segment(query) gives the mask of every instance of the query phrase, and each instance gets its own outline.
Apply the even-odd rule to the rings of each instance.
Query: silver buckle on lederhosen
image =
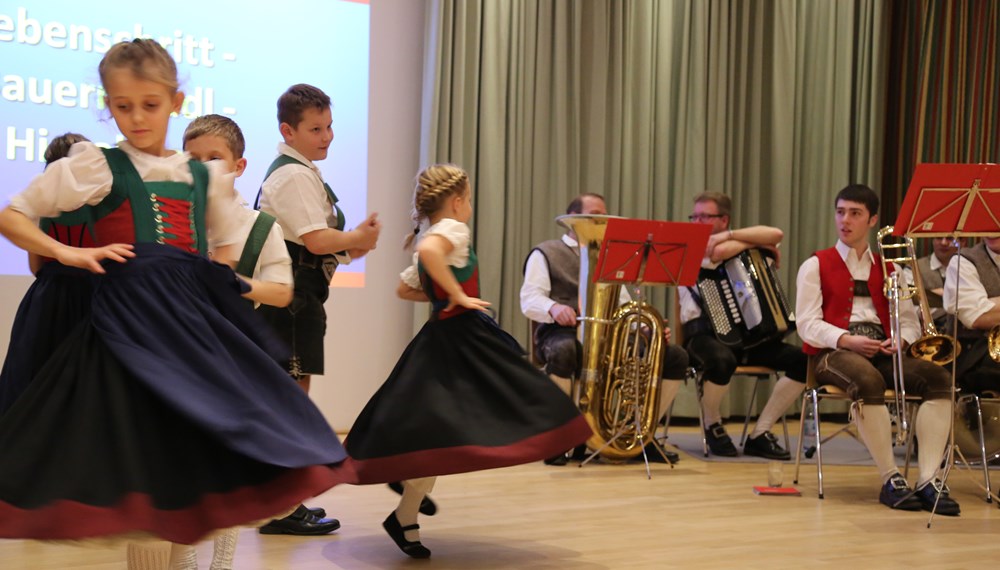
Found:
[[[862,336],[879,341],[885,341],[887,338],[881,325],[869,322],[862,322],[858,323],[850,323],[847,330],[853,335]]]

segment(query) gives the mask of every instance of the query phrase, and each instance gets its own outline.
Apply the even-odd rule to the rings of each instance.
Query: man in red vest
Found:
[[[883,392],[893,386],[893,355],[896,349],[891,340],[889,307],[883,288],[885,279],[880,258],[869,249],[869,234],[878,222],[878,196],[867,186],[855,184],[843,188],[836,197],[836,223],[839,239],[835,246],[817,252],[803,263],[798,273],[796,303],[797,330],[804,343],[803,349],[814,360],[817,382],[842,387],[859,405],[856,420],[857,428],[880,473],[882,484],[879,501],[891,508],[906,510],[931,510],[940,491],[936,512],[943,515],[959,515],[960,508],[937,477],[948,438],[952,409],[950,376],[945,369],[929,362],[907,356],[902,358],[906,393],[923,397],[915,421],[915,432],[920,444],[918,482],[914,493],[897,468],[892,450],[891,423]],[[919,338],[921,332],[914,304],[904,301],[899,307],[902,348]]]

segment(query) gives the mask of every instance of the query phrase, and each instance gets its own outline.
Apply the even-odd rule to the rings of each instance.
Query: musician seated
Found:
[[[797,329],[805,344],[803,350],[814,357],[816,378],[820,385],[835,385],[847,392],[860,405],[855,419],[860,436],[873,458],[881,478],[880,502],[894,509],[911,510],[932,509],[938,489],[942,491],[936,512],[943,515],[958,515],[961,510],[937,477],[942,462],[951,422],[950,377],[945,369],[929,362],[904,355],[901,359],[906,396],[918,395],[922,398],[915,421],[915,434],[920,443],[919,470],[915,496],[897,468],[892,449],[891,419],[884,400],[885,389],[894,389],[893,355],[896,349],[892,343],[889,305],[883,290],[885,278],[880,257],[869,249],[869,234],[878,222],[878,197],[868,186],[852,185],[840,190],[835,201],[839,240],[833,247],[817,252],[803,263],[798,271],[796,305]],[[900,324],[902,349],[920,337],[920,328],[913,303],[900,303]],[[853,280],[854,288],[842,285]],[[899,270],[894,264],[889,272]]]
[[[520,303],[523,314],[531,320],[541,324],[533,340],[536,354],[544,364],[546,373],[565,393],[570,394],[572,379],[580,374],[582,350],[577,337],[580,264],[578,242],[571,229],[559,239],[542,242],[532,249],[524,265],[524,280],[520,293]],[[662,357],[659,418],[663,417],[679,390],[688,366],[688,353],[675,345],[666,344]],[[577,197],[567,207],[566,214],[608,215],[604,198],[599,194],[588,193]],[[565,456],[558,456],[545,461],[550,464],[566,464]],[[621,290],[620,302],[625,303],[631,300],[624,286]],[[647,456],[652,460],[660,459],[660,453],[650,449]],[[673,463],[680,459],[677,454],[667,451],[668,458]],[[664,327],[666,342],[670,340],[670,328]]]
[[[926,301],[929,308],[933,326],[942,334],[953,334],[948,314],[943,306],[943,290],[948,266],[951,259],[958,251],[957,241],[950,237],[940,237],[932,239],[933,247],[933,252],[916,260],[918,270],[927,297]],[[905,267],[906,279],[907,283],[913,285],[912,269]]]
[[[1000,392],[1000,365],[988,355],[988,332],[1000,324],[1000,272],[997,265],[1000,260],[1000,237],[986,238],[972,248],[963,249],[961,255],[952,259],[948,266],[944,300],[945,310],[954,311],[956,292],[955,285],[957,281],[958,313],[959,327],[958,334],[961,350],[956,362],[956,378],[963,390],[979,394]],[[951,334],[950,330],[941,332]]]
[[[790,460],[790,453],[779,445],[777,439],[770,431],[776,421],[780,420],[789,406],[798,400],[805,386],[807,360],[799,348],[783,342],[779,336],[749,349],[731,348],[717,339],[701,295],[696,287],[683,287],[679,289],[680,310],[685,346],[695,366],[702,371],[702,394],[701,403],[707,443],[712,454],[722,456],[735,456],[739,453],[722,425],[721,403],[728,391],[731,378],[739,365],[767,366],[786,373],[778,381],[753,430],[744,445],[744,454],[780,460]],[[702,263],[703,271],[714,269],[723,262],[751,248],[768,249],[778,260],[778,247],[784,233],[776,227],[760,226],[730,229],[731,200],[728,196],[717,192],[705,192],[695,197],[690,221],[712,225],[712,231]]]

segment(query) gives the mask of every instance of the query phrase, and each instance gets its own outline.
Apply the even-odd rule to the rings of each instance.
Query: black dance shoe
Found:
[[[422,545],[420,541],[410,541],[406,540],[404,533],[409,530],[419,530],[419,524],[413,524],[402,528],[393,510],[388,516],[383,523],[383,527],[396,544],[404,553],[413,558],[422,559],[430,557],[431,551]]]
[[[935,479],[916,490],[916,496],[920,502],[922,510],[931,511],[934,507],[936,499],[937,501],[937,508],[933,511],[937,514],[948,516],[958,516],[960,513],[960,506],[956,501],[950,498],[948,487],[942,483],[939,479]],[[940,499],[936,498],[940,490]]]
[[[306,536],[312,536],[328,534],[340,528],[340,523],[337,519],[319,518],[313,516],[305,506],[301,505],[290,515],[281,519],[275,519],[259,528],[259,534],[282,534]]]
[[[780,446],[776,437],[770,431],[766,431],[755,438],[748,438],[745,442],[743,450],[744,455],[756,456],[774,460],[790,460],[790,453]]]
[[[721,423],[715,423],[705,428],[705,437],[709,448],[712,454],[717,456],[736,457],[738,454],[737,450],[730,437],[726,432]]]
[[[544,459],[544,465],[557,466],[564,466],[568,463],[568,459],[565,452],[552,457]]]
[[[885,483],[880,492],[879,501],[883,504],[897,510],[914,511],[921,510],[922,506],[921,501],[913,492],[903,476],[897,472]]]
[[[318,519],[326,518],[327,513],[324,508],[312,508],[306,507],[309,514]]]
[[[425,495],[419,507],[419,513],[428,516],[435,516],[437,509],[435,502],[430,497]],[[403,495],[403,484],[400,482],[391,482],[387,484],[390,489],[400,495]]]

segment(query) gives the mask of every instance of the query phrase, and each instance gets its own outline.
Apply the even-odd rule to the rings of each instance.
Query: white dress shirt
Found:
[[[286,155],[299,161],[303,164],[290,164],[277,169],[262,183],[261,191],[260,209],[276,217],[285,239],[304,246],[301,236],[312,231],[336,227],[338,220],[334,209],[328,197],[320,170],[314,163],[290,146],[281,142],[278,146],[278,153]]]
[[[796,329],[801,339],[806,343],[817,348],[837,348],[837,341],[843,334],[849,334],[848,330],[836,326],[824,320],[822,307],[823,303],[820,275],[819,259],[815,256],[811,256],[799,268],[796,283]],[[847,266],[853,279],[867,282],[875,260],[869,247],[859,258],[854,249],[838,240],[835,247]],[[911,302],[900,303],[900,327],[902,339],[909,344],[918,338],[921,333],[916,309]],[[871,297],[854,296],[850,322],[865,322],[881,324]]]
[[[968,259],[959,259],[960,255],[956,255],[951,258],[948,266],[943,298],[943,303],[946,311],[950,314],[954,314],[956,293],[955,284],[957,279],[958,310],[957,314],[961,323],[968,328],[972,328],[972,324],[981,316],[994,307],[999,298],[989,298],[981,282],[976,266]],[[994,264],[1000,267],[1000,256],[987,247],[986,250]]]
[[[549,269],[546,257],[537,249],[531,252],[525,264],[524,280],[520,292],[520,302],[522,313],[530,320],[541,323],[553,323],[554,321],[548,310],[557,303],[550,298],[551,290],[551,285]],[[579,256],[579,246],[578,241],[566,234],[560,239]],[[620,289],[620,303],[624,304],[632,300],[625,286]],[[574,311],[579,308],[573,307]]]

